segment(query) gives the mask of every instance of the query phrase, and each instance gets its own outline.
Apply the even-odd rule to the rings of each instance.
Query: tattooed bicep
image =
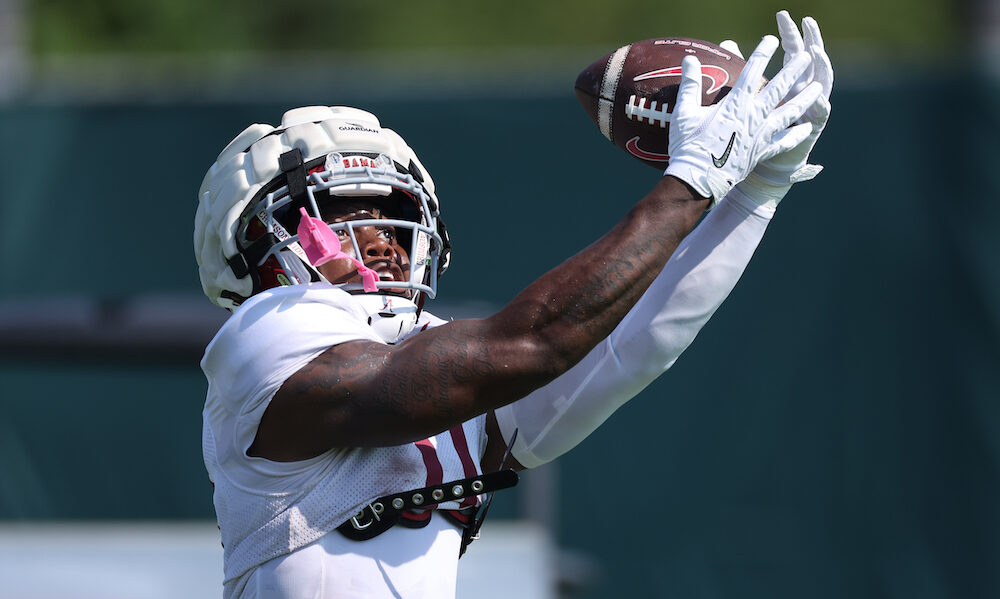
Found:
[[[393,346],[368,341],[352,341],[332,347],[315,358],[288,379],[276,395],[262,421],[260,429],[278,433],[274,446],[301,448],[297,455],[312,455],[331,446],[374,446],[395,445],[426,437],[459,424],[515,397],[520,397],[530,390],[531,377],[523,377],[524,369],[513,350],[498,351],[498,346],[480,323],[458,321],[424,332]]]
[[[359,392],[380,379],[387,355],[391,350],[390,346],[374,342],[364,341],[352,341],[334,346],[322,353],[303,367],[290,378],[283,387],[286,392],[298,395],[317,395],[328,396],[332,394]]]

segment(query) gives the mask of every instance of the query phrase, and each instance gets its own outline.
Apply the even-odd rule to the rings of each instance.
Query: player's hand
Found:
[[[747,179],[738,185],[739,190],[759,203],[773,207],[777,205],[794,183],[812,179],[822,170],[822,166],[808,163],[808,156],[825,127],[831,111],[829,99],[833,83],[833,69],[825,49],[818,25],[810,16],[802,20],[802,35],[787,11],[781,11],[776,15],[784,56],[784,62],[788,65],[796,56],[808,54],[812,60],[810,65],[790,89],[789,97],[793,97],[811,83],[821,85],[820,97],[806,110],[799,122],[811,124],[812,129],[808,136],[798,145],[789,150],[760,163]]]
[[[702,81],[700,61],[694,56],[684,57],[678,97],[670,124],[669,143],[670,161],[665,173],[684,181],[704,197],[713,197],[713,205],[724,197],[736,183],[743,181],[760,163],[800,145],[812,133],[812,123],[804,122],[792,126],[818,98],[823,90],[821,84],[809,81],[797,94],[789,95],[792,89],[813,63],[809,52],[798,52],[787,61],[771,81],[758,93],[764,70],[779,45],[776,37],[767,35],[751,55],[729,94],[720,103],[702,107]]]

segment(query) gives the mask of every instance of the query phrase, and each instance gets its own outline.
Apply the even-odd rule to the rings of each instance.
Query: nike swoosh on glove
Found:
[[[779,107],[778,103],[788,95],[793,85],[812,64],[810,53],[801,53],[791,58],[761,91],[757,92],[764,70],[779,45],[776,37],[767,35],[752,54],[730,92],[722,101],[710,106],[701,106],[702,88],[701,64],[695,56],[686,56],[682,62],[681,82],[670,126],[668,151],[671,157],[665,173],[684,181],[704,197],[711,197],[713,206],[724,197],[735,184],[744,180],[758,164],[801,144],[812,132],[812,124],[805,122],[792,126],[816,100],[822,91],[820,84],[811,82]]]

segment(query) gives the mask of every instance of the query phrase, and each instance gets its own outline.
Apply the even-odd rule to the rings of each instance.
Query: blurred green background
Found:
[[[517,0],[494,2],[441,0],[410,2],[390,0],[381,3],[286,0],[280,3],[249,3],[236,1],[198,2],[194,0],[33,0],[28,3],[31,16],[32,52],[44,56],[70,53],[165,52],[246,52],[410,50],[431,49],[465,50],[561,47],[603,43],[620,45],[628,41],[678,33],[711,40],[737,36],[751,40],[773,30],[773,13],[784,8],[794,15],[811,15],[819,19],[829,40],[925,54],[938,54],[941,47],[958,41],[965,12],[961,4],[939,0],[867,2],[860,0],[774,3],[768,2],[730,2],[670,3],[647,0],[620,0],[612,4],[599,0],[578,0],[572,3]]]
[[[200,410],[206,389],[197,363],[203,346],[225,314],[201,298],[191,244],[196,189],[220,149],[250,122],[276,122],[285,109],[304,104],[351,104],[370,110],[405,137],[434,176],[456,250],[432,310],[461,315],[499,307],[525,285],[608,229],[658,176],[606,142],[577,105],[571,88],[579,69],[625,42],[662,35],[738,40],[745,50],[774,28],[773,13],[780,8],[819,19],[837,72],[832,121],[813,157],[827,170],[788,195],[740,285],[676,366],[544,475],[556,492],[498,495],[495,516],[532,518],[548,524],[568,559],[566,594],[581,597],[997,597],[1000,592],[1000,318],[998,126],[997,33],[988,27],[998,2],[708,2],[681,4],[634,0],[605,3],[475,2],[279,3],[95,0],[0,0],[0,183],[0,308],[0,518],[9,521],[212,518],[211,493],[200,458]]]

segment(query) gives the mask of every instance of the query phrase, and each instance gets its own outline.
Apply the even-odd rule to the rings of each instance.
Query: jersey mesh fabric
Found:
[[[367,316],[346,292],[324,283],[276,288],[255,296],[236,311],[212,340],[201,363],[210,385],[204,410],[203,453],[209,476],[215,487],[214,500],[224,547],[225,597],[238,597],[250,571],[258,565],[313,543],[353,516],[371,500],[384,495],[479,474],[479,460],[485,448],[485,415],[417,444],[380,448],[337,448],[310,459],[284,464],[245,455],[268,403],[286,379],[330,346],[354,340],[382,342],[367,325]],[[445,322],[424,312],[413,334]],[[459,502],[440,503],[440,509],[459,509]],[[468,472],[471,463],[476,472]]]

